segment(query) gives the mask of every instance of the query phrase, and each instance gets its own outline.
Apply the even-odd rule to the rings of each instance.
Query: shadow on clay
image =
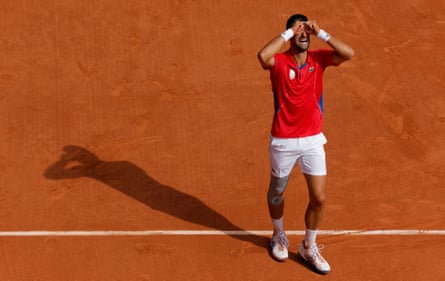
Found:
[[[227,231],[244,231],[243,229],[235,225],[225,217],[209,207],[202,201],[195,197],[158,182],[147,174],[144,170],[132,163],[127,161],[115,161],[111,162],[103,161],[91,152],[79,146],[70,145],[63,148],[64,152],[59,160],[53,164],[45,171],[44,176],[49,179],[57,180],[64,179],[71,179],[83,177],[91,178],[101,182],[141,202],[152,209],[160,211],[183,220],[208,227],[213,229]],[[251,243],[264,248],[268,248],[268,238],[255,235],[233,235],[229,235],[239,240]]]

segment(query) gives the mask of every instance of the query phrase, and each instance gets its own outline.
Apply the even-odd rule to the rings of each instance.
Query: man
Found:
[[[315,20],[310,20],[302,14],[295,14],[289,18],[286,24],[286,31],[275,37],[259,51],[258,57],[263,68],[269,70],[274,97],[275,109],[272,125],[269,151],[271,167],[271,177],[267,197],[269,210],[274,230],[270,245],[272,257],[280,261],[287,259],[289,244],[283,226],[283,215],[284,199],[283,194],[287,186],[290,173],[296,163],[304,175],[308,187],[309,201],[305,215],[305,238],[298,247],[298,252],[301,257],[312,265],[316,271],[324,274],[330,272],[330,265],[321,255],[318,247],[315,241],[322,218],[325,205],[326,181],[326,165],[324,145],[327,141],[322,132],[323,105],[322,100],[322,77],[326,66],[337,66],[343,62],[350,59],[355,55],[352,48],[320,28]],[[310,41],[313,34],[328,44],[330,48],[314,50],[309,50]],[[282,53],[278,53],[286,42],[290,42],[290,48]]]

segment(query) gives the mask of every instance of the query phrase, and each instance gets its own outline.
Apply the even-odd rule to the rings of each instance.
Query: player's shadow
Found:
[[[235,225],[222,215],[206,205],[203,201],[195,197],[158,182],[147,174],[144,170],[132,163],[127,161],[115,161],[109,162],[101,160],[91,152],[79,146],[70,145],[63,148],[64,152],[59,160],[53,164],[45,171],[44,176],[49,179],[70,179],[84,177],[92,178],[105,184],[143,203],[152,209],[157,210],[186,221],[205,226],[216,230],[231,231],[245,231],[240,227]],[[230,234],[230,236],[243,241],[249,242],[261,247],[267,248],[268,238],[255,235],[242,235]]]

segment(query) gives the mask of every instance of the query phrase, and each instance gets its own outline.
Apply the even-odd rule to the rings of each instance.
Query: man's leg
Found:
[[[308,189],[309,195],[309,202],[306,210],[305,217],[305,224],[307,229],[311,230],[315,230],[319,229],[324,214],[326,193],[326,175],[318,176],[314,176],[305,174],[305,177]],[[313,241],[306,241],[309,242],[315,242]]]
[[[326,188],[326,176],[327,172],[326,167],[326,157],[324,149],[325,138],[322,134],[313,138],[313,147],[305,152],[299,161],[300,167],[305,177],[307,185],[309,197],[309,202],[305,214],[305,223],[306,229],[305,234],[305,238],[299,246],[298,251],[301,257],[312,265],[316,271],[326,274],[331,270],[330,266],[320,253],[320,249],[316,243],[316,237],[323,218],[325,208]]]
[[[304,152],[302,156],[299,158],[298,163],[304,175],[308,189],[309,201],[305,214],[305,221],[306,231],[305,240],[308,247],[315,242],[315,239],[324,214],[326,193],[326,177],[327,173],[326,164],[326,154],[324,148],[324,144],[326,140],[323,134],[321,134],[310,139],[314,143],[310,143],[313,147]]]
[[[289,176],[281,178],[278,178],[272,175],[271,176],[268,193],[267,192],[267,197],[269,212],[272,222],[274,230],[270,245],[272,254],[275,259],[282,261],[288,258],[288,251],[287,249],[289,245],[287,238],[284,231],[283,222],[284,196],[283,195],[285,190],[288,182]]]
[[[268,193],[268,204],[270,216],[273,219],[280,219],[283,217],[284,201],[284,197],[283,195],[288,183],[289,176],[284,177],[282,178],[278,178],[272,175],[271,176]]]
[[[285,260],[288,256],[288,251],[289,243],[284,230],[283,223],[284,193],[287,186],[290,174],[298,158],[295,140],[275,138],[272,137],[270,141],[269,151],[271,171],[271,175],[269,187],[267,195],[268,207],[274,230],[270,245],[272,256],[278,260]]]
[[[325,274],[331,271],[330,266],[321,254],[317,245],[315,242],[319,227],[323,217],[325,207],[326,189],[326,175],[318,176],[314,176],[305,174],[305,178],[307,183],[309,194],[309,201],[305,215],[305,223],[306,227],[305,238],[298,248],[299,254],[314,267],[316,271]]]

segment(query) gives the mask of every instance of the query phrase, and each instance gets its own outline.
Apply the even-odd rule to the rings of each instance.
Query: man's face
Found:
[[[310,43],[310,31],[307,25],[303,22],[297,21],[293,27],[297,26],[294,38],[292,40],[291,44],[292,44],[302,51],[306,51],[309,47]]]

